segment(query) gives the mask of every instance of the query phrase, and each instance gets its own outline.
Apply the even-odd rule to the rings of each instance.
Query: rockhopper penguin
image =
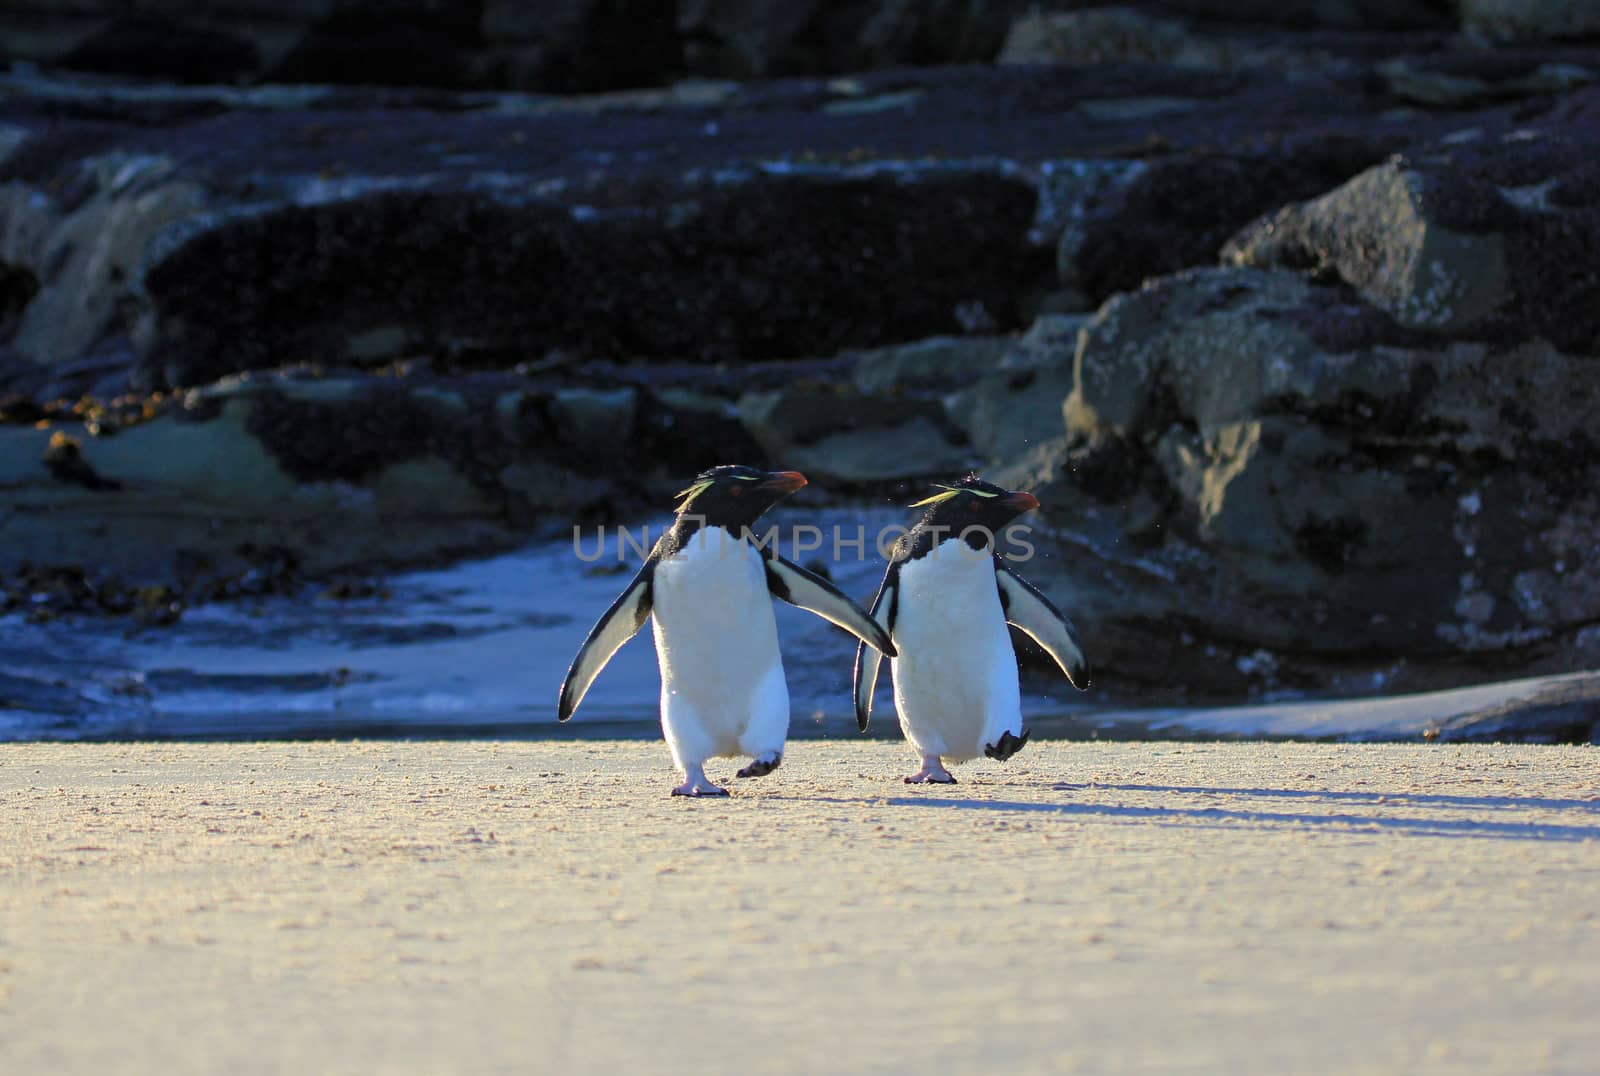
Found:
[[[618,649],[651,617],[662,682],[661,718],[664,735],[683,780],[672,795],[725,796],[728,792],[706,778],[703,763],[714,757],[750,756],[753,761],[736,774],[740,777],[764,776],[780,765],[791,713],[771,600],[774,596],[814,613],[856,635],[865,645],[892,656],[895,652],[885,631],[858,605],[826,581],[752,540],[748,528],[774,503],[807,483],[799,472],[767,472],[744,466],[720,466],[704,472],[680,495],[673,526],[656,544],[639,572],[593,628],[570,667],[560,690],[558,719],[569,719],[597,675]]]
[[[1015,625],[1043,646],[1079,690],[1088,687],[1087,666],[1073,625],[1044,595],[1020,578],[998,552],[998,535],[1016,516],[1039,505],[1030,493],[1009,491],[971,475],[912,506],[927,508],[922,518],[895,546],[872,612],[888,631],[898,655],[890,653],[895,700],[902,731],[921,757],[923,767],[906,783],[955,783],[943,761],[961,762],[983,755],[1005,761],[1025,744],[1028,736],[1021,717],[1018,666],[1006,623]],[[860,647],[855,664],[855,707],[860,730],[867,728],[880,662],[880,656]]]

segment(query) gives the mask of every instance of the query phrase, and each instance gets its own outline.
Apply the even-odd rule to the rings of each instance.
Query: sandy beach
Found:
[[[0,1072],[901,1072],[1591,1072],[1600,1050],[1600,754],[1590,747],[1036,743],[1009,765],[964,766],[957,787],[906,787],[911,755],[897,742],[797,742],[779,772],[720,801],[670,800],[668,759],[660,743],[266,743],[0,746]]]

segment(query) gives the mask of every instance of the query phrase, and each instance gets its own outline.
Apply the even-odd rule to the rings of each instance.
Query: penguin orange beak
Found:
[[[772,472],[768,478],[761,483],[762,488],[775,491],[782,494],[789,494],[807,485],[808,481],[803,474],[796,471]]]
[[[1040,503],[1035,496],[1030,493],[1022,491],[1013,491],[1006,496],[1005,502],[1020,512],[1032,510],[1039,507]]]

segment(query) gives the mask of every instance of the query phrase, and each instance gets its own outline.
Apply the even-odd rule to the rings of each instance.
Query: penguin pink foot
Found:
[[[698,797],[727,797],[731,795],[727,789],[707,782],[701,783],[687,782],[671,790],[671,796]]]
[[[936,783],[941,784],[953,784],[957,783],[956,779],[944,766],[939,756],[928,756],[923,758],[923,766],[916,774],[906,777],[903,781],[908,784]]]
[[[701,766],[686,766],[685,779],[683,784],[672,789],[671,796],[700,797],[725,797],[730,795],[728,790],[712,783],[706,776]]]

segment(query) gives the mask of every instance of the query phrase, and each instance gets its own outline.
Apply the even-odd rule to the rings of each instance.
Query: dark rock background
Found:
[[[660,506],[687,473],[730,458],[805,469],[815,498],[910,501],[927,483],[971,467],[1038,492],[1045,505],[1029,574],[1074,612],[1111,692],[1225,697],[1300,690],[1387,691],[1592,667],[1600,657],[1600,49],[1600,8],[1575,0],[1179,0],[1123,4],[886,0],[505,3],[17,0],[0,13],[0,556],[6,603],[97,608],[159,620],[192,601],[293,579],[469,555]]]

